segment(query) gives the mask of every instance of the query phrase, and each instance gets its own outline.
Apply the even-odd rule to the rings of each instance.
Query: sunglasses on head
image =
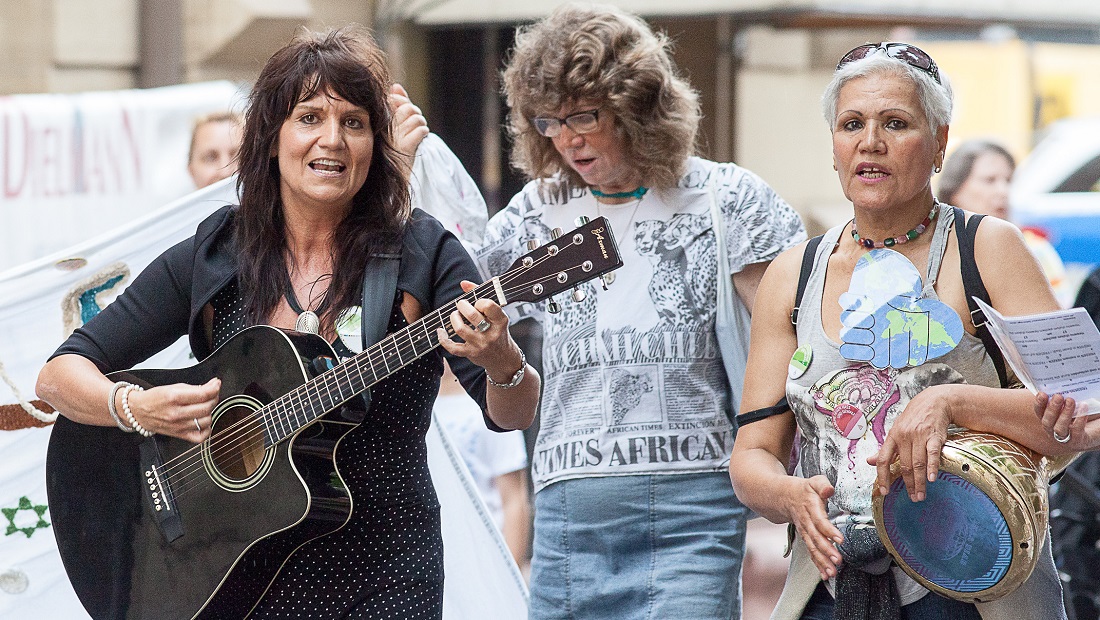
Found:
[[[842,57],[837,65],[836,69],[839,70],[846,65],[880,52],[925,72],[933,78],[938,84],[942,84],[938,68],[935,62],[926,52],[915,46],[907,43],[893,42],[881,42],[861,45],[849,51]]]

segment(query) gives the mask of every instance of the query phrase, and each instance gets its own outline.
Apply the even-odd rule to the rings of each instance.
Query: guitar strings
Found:
[[[256,425],[257,419],[270,417],[268,428],[275,429],[275,424],[285,425],[292,415],[296,423],[300,415],[292,411],[294,404],[301,410],[307,396],[323,396],[334,402],[333,389],[328,385],[340,370],[351,383],[353,379],[351,370],[357,371],[360,383],[365,383],[360,368],[366,361],[374,372],[375,360],[380,362],[388,371],[380,375],[375,371],[375,381],[355,390],[353,396],[438,347],[438,339],[433,345],[429,333],[442,326],[450,336],[454,334],[453,328],[441,313],[446,309],[448,319],[452,309],[462,299],[473,302],[482,297],[495,297],[495,288],[490,280],[397,332],[390,334],[363,355],[354,357],[322,374],[237,421],[201,443],[185,451],[164,464],[162,473],[174,486],[171,490],[174,496],[184,495],[196,485],[187,485],[195,471],[203,475],[198,479],[199,484],[208,479],[202,461],[202,449],[210,443],[213,447],[208,451],[221,470],[239,464],[251,454],[262,451],[265,436],[263,423]],[[556,277],[555,273],[513,288],[512,282],[526,271],[550,258],[547,254],[530,265],[498,277],[507,295]],[[332,409],[324,406],[324,411],[273,443],[280,443]],[[422,351],[418,351],[418,343],[411,334],[418,328],[423,328],[427,347]],[[401,363],[396,370],[390,371],[386,360],[395,353]],[[220,461],[227,451],[236,452],[235,458]],[[342,395],[337,381],[336,395]],[[286,405],[292,406],[286,411],[279,411]],[[197,465],[190,471],[186,471],[189,465]],[[409,360],[405,361],[405,354],[411,353]]]

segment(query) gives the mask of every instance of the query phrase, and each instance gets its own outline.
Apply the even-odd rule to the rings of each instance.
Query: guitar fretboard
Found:
[[[351,399],[373,385],[430,352],[439,345],[435,330],[441,327],[452,337],[456,334],[448,316],[456,309],[459,300],[466,300],[472,304],[482,298],[495,299],[496,287],[491,279],[404,328],[387,336],[364,351],[325,372],[265,406],[257,412],[265,428],[265,446],[271,446],[285,440],[306,425]]]

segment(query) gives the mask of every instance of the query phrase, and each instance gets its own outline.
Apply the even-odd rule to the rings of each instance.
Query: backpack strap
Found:
[[[793,325],[797,325],[797,319],[800,305],[812,271],[818,248],[823,238],[822,234],[810,239],[804,249],[794,303],[790,317]],[[791,409],[784,395],[775,405],[739,414],[735,418],[737,428],[776,415],[784,413]]]
[[[985,215],[974,213],[967,222],[965,211],[954,206],[954,224],[959,246],[962,277],[966,299],[970,312],[971,321],[976,329],[976,333],[983,343],[996,369],[1002,388],[1008,385],[1008,379],[1004,357],[992,336],[986,324],[986,318],[974,299],[976,297],[989,304],[990,298],[977,266],[975,256],[975,238],[977,229]]]
[[[792,325],[797,325],[798,316],[799,310],[813,267],[816,258],[817,250],[823,238],[823,235],[818,235],[810,239],[804,249],[794,303],[790,316]]]

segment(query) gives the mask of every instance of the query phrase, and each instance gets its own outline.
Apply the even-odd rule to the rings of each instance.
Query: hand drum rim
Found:
[[[917,582],[931,591],[950,598],[971,603],[996,600],[1012,592],[1028,579],[1036,566],[1047,528],[1047,482],[1046,459],[1010,440],[991,434],[964,431],[950,435],[942,450],[940,476],[928,485],[925,500],[916,504],[908,499],[897,462],[891,468],[890,493],[886,498],[875,492],[872,499],[875,524],[879,537],[898,565]],[[939,550],[952,552],[950,559],[943,557],[939,567],[909,548],[909,542],[918,542],[909,531],[921,528],[911,521],[915,517],[922,524],[940,526],[926,535],[953,544]],[[952,568],[972,573],[950,575],[942,568],[950,563]],[[984,520],[975,528],[976,518],[984,515]]]

